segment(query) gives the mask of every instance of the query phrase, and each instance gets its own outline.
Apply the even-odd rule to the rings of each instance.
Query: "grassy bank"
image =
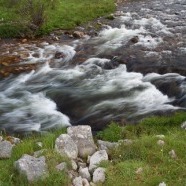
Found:
[[[82,24],[99,17],[105,15],[106,15],[114,11],[115,7],[114,2],[114,0],[58,0],[60,1],[54,9],[51,9],[51,7],[47,7],[45,13],[46,17],[46,21],[43,26],[39,29],[38,34],[46,34],[56,29],[71,29]],[[18,13],[17,8],[16,6],[8,7],[4,6],[4,2],[0,2],[0,37],[13,37],[18,36],[22,33],[23,33],[25,28],[20,24],[23,21],[24,17],[20,17]]]
[[[118,148],[111,150],[109,154],[110,162],[101,162],[101,166],[106,167],[106,182],[102,185],[111,186],[132,186],[136,185],[140,186],[157,186],[159,183],[164,182],[169,186],[177,186],[186,185],[186,174],[185,170],[186,164],[185,152],[186,146],[186,139],[185,130],[180,127],[181,123],[186,120],[186,113],[178,113],[169,117],[153,117],[145,119],[138,126],[131,126],[121,127],[114,123],[113,123],[103,131],[96,135],[94,140],[99,139],[110,141],[116,141],[124,139],[130,139],[134,142],[129,145],[121,144]],[[41,149],[36,143],[41,141],[43,144],[43,149],[47,149],[43,154],[46,158],[49,168],[50,176],[44,180],[36,182],[30,185],[43,185],[47,186],[54,185],[68,185],[69,181],[65,172],[57,172],[54,166],[63,161],[69,161],[64,157],[62,157],[55,153],[54,148],[54,141],[61,133],[65,133],[65,129],[63,130],[56,131],[42,135],[36,135],[24,139],[22,143],[16,146],[13,151],[11,159],[5,160],[0,160],[0,185],[7,186],[29,185],[26,180],[18,175],[13,166],[13,163],[23,155],[21,154],[28,154],[33,155],[34,152]],[[165,135],[162,140],[166,143],[163,145],[157,145],[159,138],[157,135]],[[172,149],[176,152],[176,157],[172,157],[169,153]]]

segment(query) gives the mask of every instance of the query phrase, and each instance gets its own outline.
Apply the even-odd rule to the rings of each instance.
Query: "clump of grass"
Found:
[[[121,127],[116,123],[112,122],[105,130],[98,132],[97,137],[98,138],[103,140],[112,142],[116,142],[121,139],[122,139],[124,134],[123,132],[123,128]]]

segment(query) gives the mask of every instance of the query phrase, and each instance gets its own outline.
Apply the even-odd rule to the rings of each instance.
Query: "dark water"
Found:
[[[43,131],[56,127],[81,124],[90,124],[95,130],[100,129],[110,121],[118,121],[122,123],[140,119],[145,116],[157,113],[165,113],[186,108],[186,78],[185,80],[186,68],[186,1],[182,0],[164,1],[141,1],[128,3],[115,14],[116,19],[112,21],[110,26],[106,26],[97,37],[84,39],[71,42],[66,45],[62,42],[53,44],[41,43],[38,45],[28,45],[24,44],[16,48],[14,52],[26,52],[31,55],[25,59],[24,63],[31,63],[35,62],[44,64],[41,68],[35,71],[17,76],[11,76],[0,81],[0,127],[5,129],[10,132]],[[56,52],[62,55],[56,59]]]

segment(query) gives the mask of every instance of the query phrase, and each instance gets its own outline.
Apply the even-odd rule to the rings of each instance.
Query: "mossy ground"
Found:
[[[114,0],[59,0],[59,3],[55,9],[51,9],[51,8],[46,9],[46,20],[47,20],[40,30],[39,29],[38,34],[47,34],[53,30],[58,29],[71,29],[82,24],[99,17],[105,15],[107,15],[115,10]],[[21,19],[22,21],[24,17],[20,18],[15,7],[14,6],[7,8],[6,5],[5,7],[3,2],[0,2],[0,37],[12,37],[19,36],[21,32],[23,32],[25,28],[22,28],[20,24],[19,23]]]
[[[186,131],[180,127],[181,123],[186,120],[186,112],[178,113],[165,117],[153,117],[145,119],[139,124],[134,126],[130,125],[121,128],[117,123],[113,123],[97,135],[94,139],[100,139],[110,141],[116,141],[124,139],[132,139],[134,142],[130,145],[121,144],[118,148],[112,150],[109,154],[110,162],[102,162],[100,166],[106,167],[106,182],[101,185],[110,186],[132,186],[136,185],[143,186],[157,186],[159,183],[164,182],[169,186],[179,186],[186,185],[186,160],[185,155],[186,143]],[[16,146],[13,151],[11,159],[5,160],[0,160],[0,185],[7,186],[37,185],[41,186],[43,185],[47,186],[56,185],[54,186],[62,185],[67,186],[70,182],[67,175],[65,172],[58,172],[54,169],[56,165],[64,161],[69,162],[67,158],[59,156],[54,150],[54,144],[55,140],[61,133],[65,133],[66,129],[64,129],[40,135],[34,135],[23,139],[23,142]],[[32,154],[41,148],[35,143],[42,142],[43,144],[43,149],[47,149],[44,153],[49,169],[50,176],[44,179],[31,184],[30,184],[21,176],[15,171],[13,164],[18,159],[24,154],[34,155]],[[157,144],[158,138],[156,135],[164,135],[165,146],[161,146]],[[171,150],[175,151],[177,158],[173,158],[168,154]],[[136,172],[138,168],[142,168],[142,172],[137,174]]]

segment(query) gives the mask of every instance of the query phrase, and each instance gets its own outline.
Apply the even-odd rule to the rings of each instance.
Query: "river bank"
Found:
[[[33,134],[32,136],[24,138],[20,141],[12,137],[4,135],[0,141],[0,157],[1,155],[0,166],[2,170],[0,173],[0,183],[7,186],[30,185],[44,185],[49,186],[53,184],[57,185],[90,186],[89,185],[122,186],[134,185],[165,186],[177,186],[186,184],[185,175],[185,167],[186,163],[185,156],[185,129],[186,113],[178,113],[168,117],[153,117],[144,119],[139,125],[135,126],[130,125],[122,127],[115,123],[110,124],[107,128],[97,134],[93,139],[89,126],[68,127],[66,132],[66,129],[40,134]],[[14,144],[10,153],[6,148],[6,153],[4,152],[5,148],[2,144]],[[89,161],[84,155],[90,154]],[[77,159],[77,150],[76,146],[77,144],[79,154]],[[100,173],[96,174],[96,169]],[[77,143],[80,139],[81,143]],[[37,174],[32,170],[36,170]],[[95,169],[95,173],[91,172]],[[69,140],[65,141],[66,137]],[[89,143],[89,146],[84,145]]]

